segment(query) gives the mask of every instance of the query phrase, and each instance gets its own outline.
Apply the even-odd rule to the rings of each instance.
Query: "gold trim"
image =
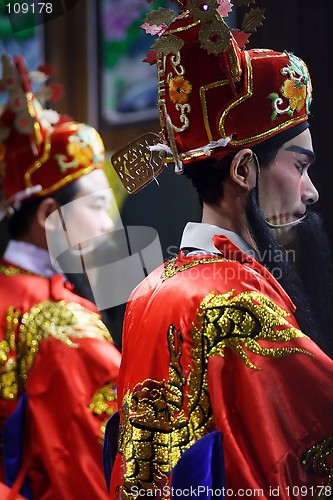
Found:
[[[287,57],[286,53],[276,53],[273,57],[272,54],[273,50],[269,49],[262,49],[264,52],[261,53],[266,55],[263,55],[253,56],[252,55],[251,60],[265,59],[268,58],[277,57],[275,58]],[[261,54],[257,51],[260,49],[253,49],[254,51],[254,53]],[[270,51],[271,52],[266,54],[266,51]]]
[[[223,139],[227,137],[224,124],[227,116],[230,111],[237,106],[247,99],[252,96],[253,92],[253,74],[251,60],[249,55],[246,51],[245,54],[247,65],[247,84],[246,93],[240,96],[237,100],[232,102],[223,112],[220,118],[219,123],[219,130]],[[236,144],[231,139],[230,144]]]
[[[49,159],[51,150],[51,137],[50,139],[51,132],[50,132],[46,134],[45,139],[45,144],[43,153],[40,159],[39,159],[27,170],[25,174],[25,178],[26,186],[29,187],[33,187],[34,185],[31,180],[31,176]]]
[[[201,105],[203,113],[204,118],[204,122],[208,140],[210,143],[213,139],[213,138],[210,127],[209,122],[206,97],[205,92],[213,88],[221,87],[224,85],[228,84],[228,80],[226,79],[227,80],[223,80],[215,82],[202,86],[199,91],[200,95]]]
[[[274,134],[275,132],[280,131],[284,129],[293,123],[302,122],[306,120],[306,116],[301,116],[303,117],[292,118],[294,119],[289,120],[266,132],[238,141],[233,141],[231,140],[229,144],[232,146],[246,145],[247,144],[258,139],[267,138]]]
[[[96,168],[100,168],[94,164],[92,165],[91,165],[72,174],[70,174],[60,180],[51,186],[42,190],[42,191],[38,192],[38,196],[43,196],[51,193],[73,181],[84,175],[85,175],[92,171]]]
[[[211,348],[208,354],[209,358],[216,355],[224,357],[226,349],[235,352],[248,368],[259,371],[263,368],[255,363],[259,361],[257,356],[275,359],[295,354],[307,355],[313,357],[312,353],[301,347],[292,347],[280,345],[292,340],[306,337],[301,331],[288,322],[289,312],[281,308],[265,295],[257,291],[245,291],[237,294],[233,288],[229,293],[217,294],[214,290],[206,296],[201,303],[199,312],[197,316],[198,327],[193,324],[192,337],[196,336],[194,332],[207,335]],[[270,347],[261,345],[260,341],[269,341],[278,345]],[[251,360],[251,353],[255,355]]]
[[[171,470],[178,462],[183,452],[204,435],[215,428],[208,391],[207,372],[207,351],[209,347],[204,335],[193,336],[191,365],[182,364],[182,356],[183,342],[181,331],[170,325],[167,332],[167,342],[170,358],[168,372],[168,380],[147,379],[137,384],[132,391],[127,390],[122,401],[122,422],[119,441],[119,449],[124,467],[122,494],[123,500],[131,500],[138,497],[133,492],[133,487],[138,486],[148,491],[153,491],[166,482]]]
[[[172,30],[168,30],[167,34],[172,33],[170,34],[176,33],[183,32],[188,30],[200,24],[200,21],[197,21],[189,25],[180,27]]]
[[[37,114],[34,103],[34,96],[32,92],[27,92],[26,95],[26,102],[29,115],[33,118],[34,122],[33,125],[36,142],[37,144],[41,144],[42,142],[42,136],[40,123],[37,120]]]
[[[85,168],[68,175],[62,178],[50,186],[45,188],[38,192],[38,196],[43,196],[47,195],[51,193],[84,175],[89,173],[96,168],[98,168],[94,163]],[[31,178],[34,173],[45,164],[45,162],[49,160],[51,152],[51,135],[52,131],[49,131],[45,138],[45,144],[43,153],[40,159],[39,159],[27,170],[25,174],[25,178],[26,186],[30,188],[36,185],[32,182]],[[79,129],[79,124],[73,124],[69,126],[66,124],[66,129],[73,132]]]
[[[231,71],[234,82],[235,81],[239,82],[241,78],[242,73],[242,69],[241,65],[240,58],[237,53],[237,43],[232,38],[229,44],[229,47],[226,53],[230,56],[231,62]]]

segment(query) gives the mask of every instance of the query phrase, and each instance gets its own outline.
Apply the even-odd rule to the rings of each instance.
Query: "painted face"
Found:
[[[62,223],[62,228],[67,242],[67,246],[73,250],[88,251],[99,245],[114,228],[114,224],[109,214],[112,201],[112,194],[107,179],[103,170],[96,170],[82,177],[78,181],[78,191],[74,199],[59,210]],[[56,217],[60,217],[57,213]]]
[[[295,221],[303,216],[306,212],[307,206],[317,202],[319,197],[318,193],[309,176],[309,168],[315,159],[310,131],[307,129],[297,136],[284,144],[279,150],[276,156],[270,165],[261,169],[259,181],[259,198],[261,209],[267,222],[274,225],[281,225]],[[283,244],[289,243],[293,239],[295,232],[295,226],[289,227],[275,228],[274,231],[280,242]]]

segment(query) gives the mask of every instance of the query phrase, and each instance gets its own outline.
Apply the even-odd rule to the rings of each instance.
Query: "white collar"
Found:
[[[10,263],[23,269],[47,278],[60,273],[52,265],[48,250],[36,246],[30,243],[14,240],[10,240],[3,256],[4,259]]]
[[[187,248],[196,249],[211,254],[218,254],[222,253],[213,245],[213,237],[217,235],[224,235],[234,243],[238,248],[251,257],[255,257],[256,251],[240,236],[236,233],[214,225],[203,223],[196,223],[190,222],[185,226],[180,246],[180,250]]]

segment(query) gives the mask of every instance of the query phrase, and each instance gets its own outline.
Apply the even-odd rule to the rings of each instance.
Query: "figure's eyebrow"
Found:
[[[105,199],[106,197],[105,195],[95,194],[94,195],[93,193],[92,198],[99,199]]]
[[[94,194],[90,194],[89,197],[94,200],[99,200],[103,201],[107,200],[107,196],[104,194],[96,193],[92,193]]]
[[[313,163],[314,163],[316,158],[314,153],[312,150],[304,148],[300,146],[294,145],[292,145],[287,148],[286,147],[286,151],[290,151],[307,156],[310,162]]]

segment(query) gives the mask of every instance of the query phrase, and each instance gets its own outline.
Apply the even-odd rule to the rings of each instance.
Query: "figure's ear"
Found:
[[[257,174],[257,163],[254,154],[252,150],[246,148],[241,150],[237,152],[232,161],[230,168],[230,176],[231,180],[237,184],[241,188],[246,191],[250,191],[252,189],[256,186]]]
[[[49,215],[53,212],[59,208],[59,205],[53,198],[49,197],[43,200],[38,207],[36,214],[36,219],[37,223],[41,228],[45,229],[45,222]],[[53,222],[48,222],[48,229],[51,230],[57,230],[57,228],[55,227],[50,227],[50,223],[53,224],[51,223]]]

